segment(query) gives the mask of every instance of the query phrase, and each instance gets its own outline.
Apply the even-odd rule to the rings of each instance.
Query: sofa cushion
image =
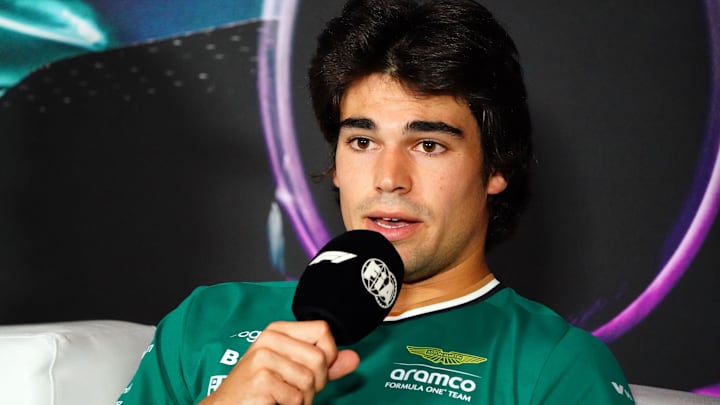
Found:
[[[635,384],[631,384],[630,387],[637,405],[676,405],[680,404],[687,405],[701,405],[720,404],[720,398],[713,397],[677,390]]]
[[[0,326],[0,403],[19,405],[54,405],[113,404],[134,373],[144,352],[152,338],[155,327],[130,322],[109,320],[94,320],[69,322]]]

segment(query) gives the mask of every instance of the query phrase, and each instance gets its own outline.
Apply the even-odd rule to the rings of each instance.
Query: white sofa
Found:
[[[116,400],[133,375],[143,354],[152,338],[155,327],[128,322],[108,320],[0,326],[0,405],[86,405],[115,404]]]
[[[155,326],[112,320],[94,320],[70,322],[0,326],[0,405],[90,405],[113,404],[132,376],[154,333]],[[637,385],[630,385],[637,404],[644,405],[708,404],[720,404],[720,399],[680,391]]]

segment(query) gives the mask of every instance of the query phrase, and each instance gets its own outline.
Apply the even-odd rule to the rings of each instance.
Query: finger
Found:
[[[311,376],[307,378],[311,383],[301,382],[298,381],[299,374],[293,374],[289,379],[287,375],[274,374],[277,382],[273,384],[269,392],[275,404],[283,405],[302,404],[312,404],[316,393]]]
[[[334,340],[330,328],[326,321],[319,320],[314,320],[310,321],[301,321],[297,322],[283,321],[277,321],[269,324],[265,330],[270,330],[279,332],[291,336],[296,339],[304,341],[311,344],[316,344],[325,339],[330,338],[334,344]]]
[[[301,340],[317,347],[325,354],[326,364],[333,364],[337,355],[337,346],[331,332],[329,325],[325,321],[319,320],[313,321],[289,322],[284,321],[272,322],[264,331],[275,331],[290,336],[295,339]]]
[[[328,370],[328,379],[332,381],[343,377],[351,373],[358,367],[360,360],[359,355],[353,350],[346,349],[339,351],[335,362],[333,362]]]
[[[242,380],[242,384],[236,384],[232,374],[220,386],[217,390],[203,400],[199,405],[242,403],[249,403],[261,405],[288,404],[310,404],[314,396],[314,393],[303,393],[298,388],[284,380],[280,375],[268,369],[262,369],[256,371],[250,378]]]
[[[275,403],[284,404],[311,404],[316,392],[315,372],[303,364],[295,362],[284,355],[266,347],[261,347],[246,354],[235,368],[239,369],[247,366],[251,372],[249,376],[244,376],[249,380],[250,392],[266,392],[271,396]],[[230,381],[225,381],[221,386],[225,385]],[[235,376],[231,374],[228,379]]]
[[[288,360],[303,368],[303,372],[312,373],[312,382],[314,386],[314,391],[318,392],[324,388],[327,383],[329,366],[328,357],[335,358],[336,352],[328,356],[326,352],[317,346],[306,341],[313,339],[299,340],[293,336],[283,333],[278,329],[267,328],[249,349],[247,353],[253,353],[261,364],[273,364],[274,359],[268,359],[270,353]],[[298,371],[285,366],[281,374],[290,378]],[[298,374],[299,378],[304,378],[299,382],[307,382],[307,376]],[[254,351],[261,351],[262,356],[258,356]]]

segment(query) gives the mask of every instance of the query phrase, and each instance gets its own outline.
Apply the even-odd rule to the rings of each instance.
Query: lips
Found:
[[[418,217],[411,215],[406,212],[377,210],[366,213],[363,217],[363,223],[362,228],[372,230],[383,234],[386,238],[392,242],[398,242],[412,237],[419,231],[422,222]]]
[[[370,218],[380,227],[386,229],[395,229],[402,228],[408,226],[413,223],[413,222],[400,219],[396,218],[386,217],[378,217],[374,218]]]

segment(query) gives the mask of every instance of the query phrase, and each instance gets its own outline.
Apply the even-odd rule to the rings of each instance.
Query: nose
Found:
[[[401,148],[385,147],[379,155],[375,165],[375,187],[378,192],[389,193],[399,193],[403,194],[409,192],[412,187],[412,175],[411,177],[412,163],[410,157]]]

